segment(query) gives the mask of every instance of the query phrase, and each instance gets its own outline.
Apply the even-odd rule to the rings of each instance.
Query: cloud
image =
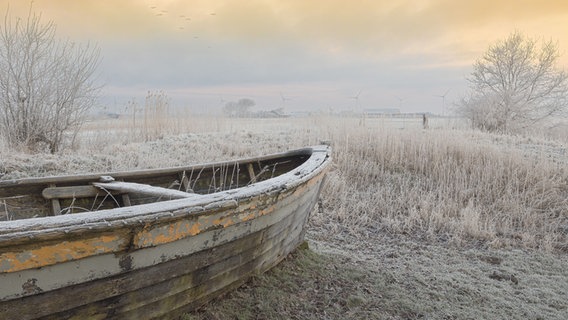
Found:
[[[343,96],[362,90],[366,93],[360,100],[388,103],[394,95],[410,94],[432,96],[427,91],[444,92],[446,88],[463,86],[463,79],[474,60],[482,54],[490,44],[516,30],[535,36],[558,39],[563,52],[568,45],[568,1],[496,0],[465,1],[445,0],[414,1],[338,0],[243,0],[235,1],[213,0],[35,0],[33,7],[42,13],[45,20],[54,20],[61,35],[80,41],[97,42],[102,49],[103,61],[101,67],[105,82],[117,93],[118,88],[170,89],[184,93],[193,88],[248,91],[253,87],[274,93],[275,88],[294,88],[298,85],[305,86],[306,92],[322,87],[343,92],[334,98],[349,103]],[[24,17],[30,6],[25,1],[10,1],[10,10]],[[561,60],[568,66],[568,54]],[[296,99],[293,103],[300,104],[303,99]],[[1,3],[0,10],[8,6]]]
[[[79,1],[71,0],[35,0],[34,7],[49,19],[54,19],[63,33],[76,37],[104,41],[115,38],[124,41],[152,41],[156,39],[195,36],[214,41],[235,41],[243,46],[261,44],[278,47],[303,47],[320,55],[340,59],[351,59],[356,55],[359,59],[378,60],[403,54],[416,55],[445,56],[440,60],[447,61],[453,53],[461,60],[467,55],[472,59],[485,49],[489,43],[505,36],[512,31],[538,32],[540,36],[567,39],[568,25],[560,23],[568,18],[568,2],[562,1],[503,0],[461,1],[447,0],[415,1],[410,0],[388,1],[362,0],[346,2],[341,0],[300,1],[258,0],[225,1],[217,0],[183,0],[155,1],[125,0],[120,1],[104,0]],[[19,0],[10,4],[14,11],[25,12],[30,5]]]

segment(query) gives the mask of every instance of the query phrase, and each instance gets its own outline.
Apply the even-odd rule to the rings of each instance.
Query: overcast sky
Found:
[[[557,40],[561,51],[560,67],[568,68],[568,1],[559,0],[333,0],[72,0],[34,0],[33,11],[41,12],[43,21],[53,20],[61,37],[82,43],[95,43],[100,47],[102,56],[99,77],[104,86],[101,102],[111,107],[122,108],[134,97],[140,104],[148,91],[164,90],[171,99],[173,105],[203,112],[219,110],[225,102],[248,97],[256,101],[258,110],[284,107],[289,111],[312,110],[348,110],[358,108],[400,108],[402,112],[444,112],[442,95],[446,94],[446,107],[465,93],[471,66],[491,44],[517,30],[531,37]],[[0,0],[0,9],[14,16],[25,17],[29,8],[29,1]]]

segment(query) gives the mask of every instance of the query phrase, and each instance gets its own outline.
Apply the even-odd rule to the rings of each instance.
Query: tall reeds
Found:
[[[514,144],[507,146],[493,145],[490,135],[474,131],[363,129],[352,126],[333,132],[334,156],[337,170],[331,172],[324,195],[325,214],[333,217],[317,217],[329,223],[330,219],[355,234],[361,230],[381,230],[390,232],[411,234],[456,242],[472,240],[496,246],[518,245],[532,247],[567,249],[568,217],[568,158],[564,156],[562,161],[527,148],[519,148]]]

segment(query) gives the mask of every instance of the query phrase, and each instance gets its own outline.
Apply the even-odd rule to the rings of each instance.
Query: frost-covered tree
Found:
[[[568,106],[568,74],[556,65],[559,54],[558,45],[552,41],[544,41],[539,46],[536,40],[528,38],[518,32],[514,32],[505,39],[490,46],[481,59],[477,60],[473,66],[473,71],[468,80],[471,92],[468,98],[464,99],[459,107],[461,114],[470,120],[474,126],[491,131],[510,132],[545,124],[552,118],[565,113]]]
[[[223,111],[227,116],[232,117],[247,117],[250,113],[250,108],[256,105],[254,100],[247,98],[241,98],[237,102],[231,101],[226,103],[223,109]]]
[[[94,82],[93,75],[99,63],[99,48],[90,45],[82,46],[68,40],[60,40],[56,38],[56,27],[53,22],[41,23],[41,15],[33,13],[31,7],[27,19],[13,18],[6,12],[3,25],[0,25],[0,131],[8,144],[13,147],[23,147],[33,150],[48,148],[53,154],[62,146],[65,131],[75,132],[84,121],[84,117],[95,101],[99,88]]]

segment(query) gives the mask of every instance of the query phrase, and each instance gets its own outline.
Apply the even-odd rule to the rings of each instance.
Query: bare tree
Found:
[[[56,27],[53,22],[41,23],[41,15],[33,14],[31,6],[27,19],[12,19],[7,11],[0,33],[0,129],[8,144],[13,147],[25,147],[31,150],[36,150],[47,147],[54,154],[62,145],[65,131],[75,132],[84,121],[84,117],[95,101],[99,88],[94,82],[93,75],[99,63],[99,48],[90,45],[82,46],[68,40],[56,40]]]
[[[559,53],[557,43],[545,40],[539,48],[536,40],[528,38],[515,31],[507,38],[491,46],[481,59],[474,64],[474,70],[468,80],[470,85],[471,93],[469,97],[463,100],[459,107],[461,114],[472,121],[472,125],[486,130],[506,132],[519,130],[544,124],[553,117],[564,113],[568,106],[568,74],[563,70],[557,69],[556,64]]]
[[[230,117],[247,117],[250,113],[250,108],[256,105],[254,100],[247,98],[242,98],[237,102],[231,101],[226,103],[223,109],[223,112]]]

